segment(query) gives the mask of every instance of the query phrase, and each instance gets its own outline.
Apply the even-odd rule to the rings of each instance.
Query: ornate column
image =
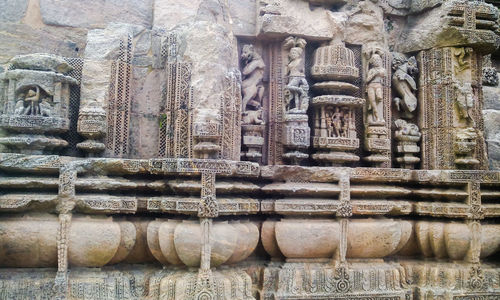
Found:
[[[243,159],[260,163],[262,158],[262,148],[264,144],[264,137],[265,123],[262,118],[262,102],[265,88],[262,82],[264,74],[265,64],[261,56],[256,51],[252,45],[248,44],[243,46],[241,54],[242,71],[242,143],[243,149],[241,155]]]
[[[387,66],[390,65],[389,53],[377,47],[370,47],[363,50],[365,61],[366,70],[365,85],[365,91],[367,100],[364,119],[365,127],[365,148],[370,154],[369,156],[362,158],[370,164],[377,167],[390,167],[391,157],[391,142],[390,138],[391,118],[392,118],[390,104],[390,68]]]
[[[395,113],[400,117],[393,123],[397,129],[395,132],[396,152],[400,155],[395,159],[402,168],[413,169],[415,164],[420,162],[418,155],[420,152],[420,148],[417,144],[421,138],[421,134],[418,127],[414,122],[416,122],[417,102],[417,76],[419,71],[415,57],[408,58],[403,54],[394,52],[392,62],[393,75],[392,76],[392,84],[397,96],[392,99],[397,110]]]
[[[301,161],[308,158],[308,154],[304,152],[310,146],[310,131],[307,112],[309,105],[309,95],[308,97],[309,86],[305,77],[304,55],[304,50],[307,43],[304,39],[300,38],[289,37],[284,41],[283,46],[284,50],[288,50],[288,55],[289,61],[287,67],[288,84],[285,87],[285,121],[283,141],[286,151],[283,155],[292,164],[300,164]]]
[[[107,130],[106,113],[102,107],[95,101],[90,103],[79,111],[78,126],[77,130],[79,134],[88,139],[83,142],[77,144],[77,148],[87,152],[89,157],[95,156],[105,150],[105,144],[101,140],[105,135]]]
[[[312,102],[314,114],[314,128],[313,147],[317,152],[312,155],[313,159],[324,165],[339,165],[359,161],[359,156],[350,152],[359,148],[359,140],[356,133],[355,122],[357,110],[365,104],[365,99],[352,96],[360,88],[351,83],[359,76],[359,70],[356,66],[353,51],[345,47],[343,42],[335,40],[329,44],[318,48],[314,54],[314,63],[311,70],[311,76],[318,82],[313,85],[313,90],[322,95],[313,98]]]
[[[420,77],[421,92],[419,96],[420,111],[419,122],[422,132],[424,146],[422,150],[423,169],[431,169],[482,168],[486,166],[484,138],[482,132],[482,100],[481,85],[482,71],[481,64],[482,56],[471,48],[465,47],[447,47],[443,48],[426,50],[419,53],[418,57],[422,70]]]

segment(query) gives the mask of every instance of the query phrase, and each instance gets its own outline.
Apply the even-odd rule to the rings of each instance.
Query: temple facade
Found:
[[[0,0],[0,300],[23,299],[289,300],[296,299],[371,300],[500,300],[500,29],[498,1],[460,0],[45,0]]]

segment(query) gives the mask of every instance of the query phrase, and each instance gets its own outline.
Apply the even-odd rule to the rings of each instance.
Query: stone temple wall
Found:
[[[487,300],[500,299],[500,54],[499,1],[421,0],[0,0],[0,299],[240,299]]]

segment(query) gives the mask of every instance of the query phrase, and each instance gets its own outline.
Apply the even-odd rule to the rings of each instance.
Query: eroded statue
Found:
[[[241,54],[242,67],[242,74],[243,78],[242,83],[242,110],[244,113],[247,109],[256,110],[260,109],[264,92],[264,87],[262,83],[264,72],[265,64],[261,56],[257,53],[252,45],[247,44],[243,46]]]
[[[465,120],[472,121],[472,111],[474,104],[474,98],[473,91],[471,83],[465,83],[463,84],[455,83],[455,87],[457,92],[455,102],[458,110],[458,114],[460,118]]]
[[[402,136],[410,136],[421,137],[421,134],[417,125],[414,124],[406,121],[403,119],[399,119],[394,122],[394,123],[397,129],[396,134],[398,134]]]
[[[417,87],[415,78],[419,71],[415,57],[406,58],[406,56],[400,53],[393,53],[393,58],[392,65],[393,71],[392,82],[394,89],[399,97],[395,97],[393,100],[398,110],[402,112],[402,117],[406,119],[410,119],[414,117],[414,113],[417,107],[417,98],[415,94]]]
[[[309,100],[308,96],[309,86],[305,77],[303,55],[304,50],[307,43],[304,39],[300,38],[288,37],[284,43],[284,48],[289,50],[289,61],[287,68],[288,83],[286,87],[287,92],[286,107],[287,113],[306,113],[309,106]]]
[[[383,83],[384,77],[386,73],[386,69],[383,67],[383,63],[381,50],[377,49],[372,49],[366,54],[369,56],[368,65],[369,63],[369,68],[366,80],[367,84],[367,90],[366,90],[368,101],[368,108],[369,118],[368,122],[372,125],[384,124],[385,122],[383,114]]]
[[[52,107],[50,103],[50,97],[43,97],[40,87],[36,86],[28,89],[27,93],[20,93],[17,101],[15,107],[14,113],[18,115],[44,116],[48,117],[52,115]]]

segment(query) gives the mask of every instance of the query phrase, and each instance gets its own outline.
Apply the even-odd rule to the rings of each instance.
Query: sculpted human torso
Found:
[[[247,111],[247,106],[251,106],[255,110],[260,108],[262,104],[262,99],[264,92],[264,88],[262,84],[264,73],[265,64],[262,58],[255,51],[252,45],[245,45],[242,50],[241,58],[243,63],[242,76],[243,76],[242,87],[242,110]]]

